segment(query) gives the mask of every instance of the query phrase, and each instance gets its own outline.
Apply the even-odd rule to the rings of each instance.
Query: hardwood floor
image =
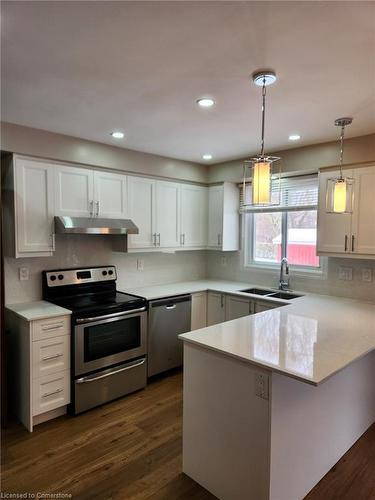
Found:
[[[212,495],[182,473],[181,469],[182,379],[180,372],[152,382],[145,390],[86,413],[76,418],[64,417],[37,426],[31,435],[20,424],[12,423],[2,434],[2,492],[38,492],[71,494],[73,499],[84,500],[109,499],[198,500],[215,499]],[[375,426],[373,426],[323,479],[306,498],[306,500],[375,500]]]

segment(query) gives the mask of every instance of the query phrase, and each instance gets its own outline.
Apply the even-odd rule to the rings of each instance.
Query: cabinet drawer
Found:
[[[60,372],[41,377],[33,380],[33,416],[38,415],[65,405],[70,402],[70,370]]]
[[[65,334],[65,336],[55,337],[33,342],[32,349],[33,379],[70,369],[70,336]]]
[[[32,339],[33,341],[56,337],[70,334],[70,316],[60,316],[41,320],[37,320],[32,322]]]

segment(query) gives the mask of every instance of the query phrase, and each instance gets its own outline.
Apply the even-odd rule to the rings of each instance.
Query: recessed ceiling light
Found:
[[[110,133],[113,138],[120,139],[124,138],[124,133],[120,131],[114,131]]]
[[[201,157],[205,160],[210,160],[212,159],[212,155],[210,154],[205,154]]]
[[[196,101],[198,105],[205,108],[212,107],[215,103],[215,101],[211,98],[201,98]]]
[[[301,138],[301,136],[297,134],[293,134],[289,135],[289,140],[294,141],[300,140]]]

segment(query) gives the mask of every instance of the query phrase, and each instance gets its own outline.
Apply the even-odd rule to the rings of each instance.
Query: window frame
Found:
[[[259,270],[274,272],[280,268],[280,263],[275,263],[259,262],[254,259],[254,242],[255,230],[254,217],[255,211],[251,212],[245,213],[242,214],[242,234],[244,242],[243,246],[244,250],[244,267]],[[319,267],[290,264],[288,265],[295,276],[305,276],[321,278],[326,277],[327,271],[327,260],[325,257],[319,256]],[[281,245],[282,251],[282,257],[280,258],[286,257],[287,245],[287,234],[288,228],[287,219],[289,210],[271,210],[274,212],[281,213],[281,237],[282,241]],[[306,208],[301,207],[292,211],[306,211]],[[317,208],[308,208],[307,210],[317,210]],[[261,212],[267,213],[266,209]]]

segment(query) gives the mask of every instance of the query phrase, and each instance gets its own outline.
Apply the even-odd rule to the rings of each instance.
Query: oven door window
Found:
[[[140,316],[112,321],[84,327],[84,361],[87,362],[95,360],[134,349],[139,348],[141,344],[141,331]]]

